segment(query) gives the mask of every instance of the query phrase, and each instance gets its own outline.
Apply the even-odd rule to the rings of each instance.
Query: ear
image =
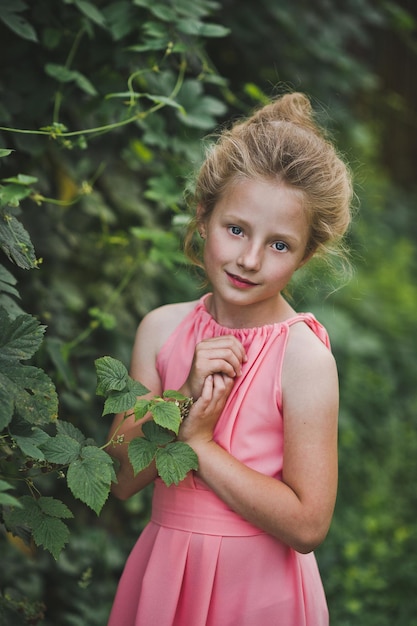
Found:
[[[200,203],[197,207],[196,212],[196,217],[197,229],[200,235],[204,240],[206,236],[206,222],[204,212],[205,214],[204,208]]]

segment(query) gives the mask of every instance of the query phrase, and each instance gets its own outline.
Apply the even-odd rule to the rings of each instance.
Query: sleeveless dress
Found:
[[[301,554],[251,524],[228,508],[194,473],[190,472],[178,486],[166,487],[160,479],[155,480],[151,520],[142,532],[126,563],[115,598],[108,626],[327,626],[329,622],[326,600],[314,553]],[[283,459],[283,429],[281,375],[283,359],[290,329],[293,324],[303,322],[329,347],[329,340],[326,331],[311,313],[298,314],[282,323],[246,329],[232,329],[221,326],[213,318],[205,306],[206,294],[183,320],[164,344],[157,358],[157,366],[164,389],[179,389],[184,382],[189,371],[196,343],[205,338],[233,334],[242,342],[248,357],[215,428],[214,439],[224,448],[249,467],[281,480]]]

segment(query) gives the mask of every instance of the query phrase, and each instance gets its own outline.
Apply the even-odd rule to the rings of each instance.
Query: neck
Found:
[[[225,303],[217,298],[213,292],[207,298],[205,304],[207,309],[214,319],[221,325],[227,328],[249,328],[262,326],[282,322],[296,314],[294,310],[279,293],[277,299],[266,306],[264,302],[247,305]]]

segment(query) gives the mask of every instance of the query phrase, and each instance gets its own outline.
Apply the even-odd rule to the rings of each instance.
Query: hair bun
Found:
[[[295,91],[294,93],[286,94],[276,99],[256,112],[248,121],[248,123],[261,123],[288,122],[296,124],[312,131],[316,134],[322,135],[315,123],[313,110],[310,101],[306,95]]]

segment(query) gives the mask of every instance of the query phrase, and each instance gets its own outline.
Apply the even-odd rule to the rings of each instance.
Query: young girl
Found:
[[[198,456],[199,468],[177,486],[166,487],[157,475],[153,464],[135,477],[127,457],[127,442],[141,434],[141,423],[130,418],[121,426],[126,440],[109,451],[121,462],[114,494],[124,500],[154,480],[152,517],[128,559],[111,612],[109,626],[327,626],[328,609],[313,551],[324,540],[331,521],[337,489],[337,446],[338,378],[326,331],[310,313],[296,313],[282,294],[294,272],[313,256],[341,239],[350,221],[351,182],[347,168],[316,125],[308,98],[300,93],[284,95],[226,131],[208,153],[197,179],[195,197],[196,214],[185,247],[198,263],[193,228],[200,234],[204,268],[212,290],[197,301],[163,306],[145,316],[137,331],[130,374],[159,396],[164,389],[176,389],[195,400],[188,416],[181,424],[178,439],[189,444]],[[111,437],[123,416],[116,416],[110,432]]]

